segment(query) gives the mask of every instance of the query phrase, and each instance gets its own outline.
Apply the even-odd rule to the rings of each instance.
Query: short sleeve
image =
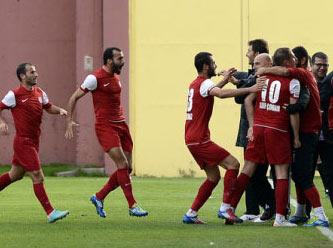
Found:
[[[300,84],[299,80],[295,79],[292,79],[290,82],[290,96],[294,98],[299,98],[300,88]]]
[[[1,109],[14,108],[16,105],[16,101],[14,92],[10,90],[2,100],[1,103],[0,107]]]
[[[200,87],[200,94],[202,97],[206,97],[209,96],[209,92],[212,88],[216,87],[215,83],[210,79],[207,79],[203,82],[202,83]]]
[[[41,89],[42,93],[42,104],[44,109],[47,109],[51,107],[52,105],[49,101],[49,99],[46,93],[42,90]]]
[[[97,87],[97,79],[94,75],[90,74],[91,75],[88,75],[82,84],[80,88],[85,92],[92,91],[96,89]]]

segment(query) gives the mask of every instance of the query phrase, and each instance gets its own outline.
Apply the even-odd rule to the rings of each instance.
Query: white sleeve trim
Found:
[[[90,74],[91,75],[88,75],[84,81],[81,86],[82,89],[89,89],[87,90],[92,91],[96,89],[97,87],[97,79],[94,75]]]
[[[2,103],[8,107],[10,108],[14,108],[16,105],[16,101],[14,92],[11,89],[2,100]]]
[[[212,88],[216,86],[214,82],[210,79],[207,79],[203,82],[202,83],[200,87],[200,94],[202,97],[206,97],[209,96],[209,92]]]
[[[42,99],[42,104],[45,105],[49,103],[49,100],[47,94],[42,90],[41,89],[42,93],[42,96],[43,94]]]
[[[299,97],[300,91],[300,84],[299,80],[295,79],[292,79],[290,82],[290,93],[293,94],[294,97],[297,98]]]

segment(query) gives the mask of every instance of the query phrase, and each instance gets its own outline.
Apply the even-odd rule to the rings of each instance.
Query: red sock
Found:
[[[36,183],[38,184],[33,184],[33,186],[34,192],[36,196],[40,202],[42,206],[47,214],[48,216],[54,209],[51,204],[48,198],[47,194],[45,190],[44,185],[43,183]]]
[[[128,169],[118,169],[117,172],[117,176],[118,182],[121,187],[126,198],[128,202],[129,208],[131,208],[136,202],[133,195],[131,181],[129,176]]]
[[[5,188],[10,184],[11,184],[11,180],[9,176],[9,173],[6,173],[0,176],[0,191],[1,191]]]
[[[321,207],[322,205],[321,206],[320,196],[318,191],[316,187],[314,186],[312,186],[312,187],[304,191],[304,193],[305,197],[309,200],[313,208]]]
[[[235,184],[235,189],[233,190],[230,202],[231,207],[236,208],[242,196],[242,195],[246,188],[250,179],[251,178],[247,175],[243,173],[241,173],[238,177]],[[224,202],[227,203],[229,202]]]
[[[110,176],[108,181],[98,193],[96,193],[96,197],[100,200],[103,201],[104,199],[109,193],[110,192],[117,188],[119,185],[117,177],[117,171],[116,171]]]
[[[297,202],[299,204],[305,205],[306,203],[306,198],[302,189],[296,186],[296,190]]]
[[[276,200],[276,213],[284,216],[286,212],[286,209],[288,201],[289,179],[277,179],[276,182],[275,196]]]
[[[211,194],[214,188],[216,187],[217,183],[215,183],[207,179],[206,179],[199,189],[198,193],[191,207],[192,210],[197,211],[200,209],[207,200]]]
[[[235,185],[236,183],[237,177],[239,170],[237,169],[228,169],[225,174],[224,179],[224,184],[223,201],[224,203],[228,203],[231,201],[232,193],[235,189]]]

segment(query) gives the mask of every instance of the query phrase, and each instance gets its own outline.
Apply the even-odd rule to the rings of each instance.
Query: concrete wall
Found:
[[[75,87],[75,41],[76,26],[75,21],[75,1],[59,0],[55,0],[13,1],[8,0],[1,1],[0,12],[0,43],[1,73],[2,77],[1,82],[0,95],[1,99],[9,90],[17,87],[20,84],[16,77],[16,69],[18,64],[23,62],[28,61],[36,65],[39,76],[38,85],[44,89],[53,103],[61,107],[65,107],[69,98]],[[65,142],[63,137],[64,135],[65,123],[64,118],[44,114],[42,128],[40,156],[42,163],[48,164],[54,162],[71,163],[75,163],[75,140]],[[0,137],[0,164],[10,164],[12,155],[12,143],[15,131],[11,115],[9,111],[4,111],[5,117],[9,124],[10,131],[10,135],[5,137]]]
[[[197,76],[192,60],[198,51],[209,51],[213,53],[219,70],[234,66],[241,70],[248,70],[246,54],[247,41],[256,38],[263,38],[269,41],[271,53],[278,47],[304,45],[311,54],[320,50],[326,52],[330,58],[333,54],[333,34],[326,29],[331,25],[330,11],[333,6],[333,2],[329,0],[322,0],[318,3],[310,0],[281,1],[249,0],[230,1],[226,0],[127,0],[22,0],[18,1],[2,0],[0,8],[0,49],[2,84],[0,91],[0,98],[9,90],[19,85],[15,75],[16,66],[23,61],[30,61],[36,65],[40,75],[39,83],[55,104],[66,108],[69,97],[91,71],[84,68],[84,55],[93,58],[93,70],[102,65],[102,53],[104,48],[110,46],[120,46],[124,51],[127,62],[121,76],[123,88],[122,100],[126,117],[129,122],[134,142],[133,164],[135,173],[139,175],[169,176],[190,175],[201,176],[202,174],[184,144],[184,127],[188,84]],[[94,130],[94,117],[90,94],[80,100],[75,113],[75,119],[80,123],[75,140],[68,141],[63,138],[65,123],[60,117],[45,114],[43,120],[40,157],[43,164],[47,164],[52,162],[105,165],[109,173],[114,170],[114,166],[103,152],[97,141]],[[239,106],[234,103],[233,99],[216,100],[213,116],[210,125],[213,140],[227,149],[242,162],[242,149],[235,147],[239,116]],[[0,164],[9,164],[11,160],[14,129],[10,114],[6,110],[5,117],[10,124],[11,134],[7,137],[0,137]]]

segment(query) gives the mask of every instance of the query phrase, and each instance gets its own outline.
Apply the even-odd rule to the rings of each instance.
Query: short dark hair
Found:
[[[110,48],[106,48],[103,54],[103,64],[105,65],[107,64],[107,60],[109,59],[113,59],[113,54],[114,56],[113,52],[114,50],[117,51],[121,52],[121,49],[117,47],[108,47]]]
[[[208,65],[210,65],[211,61],[210,56],[212,56],[212,54],[207,52],[199,52],[195,57],[194,64],[196,68],[198,73],[202,72],[204,63],[205,64]]]
[[[315,60],[315,58],[318,58],[328,60],[328,56],[324,53],[322,52],[318,52],[314,54],[313,55],[311,59],[312,64],[314,64]]]
[[[256,40],[252,40],[247,43],[249,44],[247,45],[252,46],[252,50],[256,53],[257,51],[259,54],[264,53],[269,53],[269,50],[267,41],[263,39],[254,39]]]
[[[291,59],[292,55],[290,49],[288,48],[278,48],[275,52],[273,56],[273,62],[275,66],[282,66],[285,60],[287,60]]]
[[[22,81],[22,80],[20,76],[20,74],[26,74],[26,65],[33,66],[31,63],[25,62],[26,63],[22,63],[18,65],[16,72],[17,78],[18,78],[21,83]]]
[[[298,46],[294,48],[293,47],[292,51],[297,58],[298,59],[298,63],[297,67],[299,67],[301,62],[302,57],[303,58],[306,58],[306,65],[308,65],[309,56],[307,50],[302,46]]]

